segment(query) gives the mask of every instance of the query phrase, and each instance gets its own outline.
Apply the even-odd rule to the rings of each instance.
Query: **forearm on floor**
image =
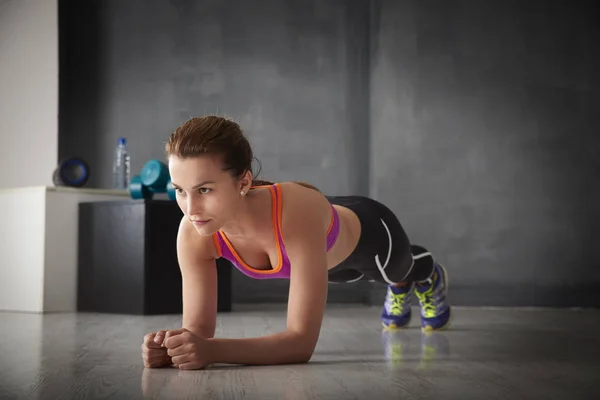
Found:
[[[211,363],[244,364],[251,365],[268,365],[301,363],[308,362],[312,355],[315,346],[313,341],[299,334],[289,331],[283,332],[261,337],[253,338],[227,339],[229,338],[214,338],[210,339],[212,350],[212,358]]]

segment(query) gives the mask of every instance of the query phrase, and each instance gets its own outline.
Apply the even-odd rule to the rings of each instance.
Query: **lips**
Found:
[[[191,222],[195,225],[203,225],[210,221],[211,220],[191,220]]]

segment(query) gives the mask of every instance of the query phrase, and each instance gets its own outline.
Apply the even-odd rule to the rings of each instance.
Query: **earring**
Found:
[[[244,195],[244,191],[242,191],[244,190],[240,191],[240,195],[244,196],[242,195]]]

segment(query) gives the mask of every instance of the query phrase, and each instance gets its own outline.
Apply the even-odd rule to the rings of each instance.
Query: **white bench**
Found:
[[[78,206],[80,202],[122,200],[130,196],[128,191],[37,186],[0,190],[0,311],[32,312],[36,313],[53,312],[75,312],[77,303],[78,237]]]

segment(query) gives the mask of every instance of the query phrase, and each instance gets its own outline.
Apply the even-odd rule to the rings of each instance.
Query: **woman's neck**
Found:
[[[253,189],[241,200],[239,205],[234,212],[228,222],[225,223],[221,229],[228,237],[238,238],[242,239],[247,238],[256,237],[259,225],[265,221],[265,218],[271,220],[271,213],[270,194],[268,190]]]

